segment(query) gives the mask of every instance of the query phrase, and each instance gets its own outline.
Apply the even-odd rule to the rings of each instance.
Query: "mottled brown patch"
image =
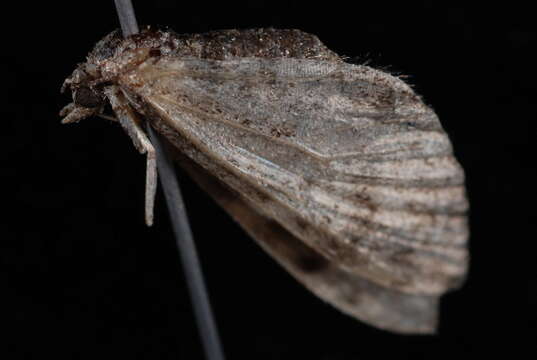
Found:
[[[95,59],[102,60],[113,56],[117,48],[131,49],[140,48],[158,48],[179,57],[194,57],[206,59],[222,60],[232,57],[294,58],[313,58],[326,61],[342,61],[339,56],[324,46],[320,40],[314,35],[293,29],[280,29],[268,28],[236,30],[220,30],[199,34],[178,34],[168,29],[164,30],[158,30],[148,27],[124,40],[118,30],[110,34],[97,44],[91,55]]]

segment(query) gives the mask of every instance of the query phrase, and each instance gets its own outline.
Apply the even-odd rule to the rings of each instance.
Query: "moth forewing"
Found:
[[[445,291],[465,270],[465,217],[459,213],[450,213],[446,207],[460,205],[464,198],[451,198],[446,205],[423,211],[412,210],[413,198],[402,204],[400,197],[372,197],[369,187],[422,189],[429,194],[429,205],[444,194],[446,187],[457,188],[462,184],[462,173],[445,142],[439,123],[405,85],[373,70],[346,64],[329,64],[325,70],[318,60],[276,59],[216,60],[167,58],[150,59],[118,81],[126,91],[134,92],[144,105],[142,110],[151,120],[162,133],[176,132],[192,143],[190,156],[196,158],[195,152],[204,153],[207,163],[196,160],[213,173],[218,173],[214,163],[227,169],[236,179],[225,181],[251,202],[253,195],[242,192],[246,182],[267,198],[252,205],[324,255],[349,271],[355,272],[377,283],[411,293],[437,294]],[[402,152],[391,142],[383,149],[378,137],[403,138]],[[377,98],[371,87],[392,86],[390,98]],[[413,135],[419,127],[440,135],[440,141]],[[361,117],[378,120],[356,131],[353,125]],[[349,103],[359,97],[354,109],[346,108],[342,115],[334,103]],[[343,196],[337,187],[340,183],[352,185],[352,191]],[[409,138],[413,138],[413,151],[410,155],[404,146]],[[410,106],[400,98],[419,102]],[[382,110],[375,114],[372,104],[376,104]],[[441,146],[430,146],[430,141],[438,141]],[[381,89],[377,92],[382,96],[389,91]],[[405,108],[400,115],[398,104]]]
[[[186,160],[182,162],[215,199],[279,262],[309,289],[341,310],[376,326],[402,332],[426,332],[434,330],[438,297],[463,279],[467,265],[467,229],[463,171],[453,156],[450,142],[433,111],[401,80],[370,67],[346,64],[311,35],[295,31],[261,30],[225,31],[199,35],[178,35],[167,32],[149,32],[118,42],[111,35],[99,43],[89,58],[88,76],[94,85],[113,82],[128,102],[128,111],[135,110],[170,141]],[[139,137],[127,126],[128,135]],[[84,86],[73,80],[70,87]],[[116,113],[126,110],[116,107]]]

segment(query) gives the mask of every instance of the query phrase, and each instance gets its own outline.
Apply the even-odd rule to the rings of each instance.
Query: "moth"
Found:
[[[140,152],[147,154],[146,223],[151,225],[157,180],[155,152],[144,130],[147,123],[167,139],[175,151],[178,162],[273,258],[310,291],[343,312],[376,327],[402,333],[432,333],[436,328],[440,295],[462,284],[468,265],[467,237],[468,233],[464,172],[453,155],[452,146],[435,113],[399,78],[367,66],[351,64],[322,44],[316,36],[296,30],[260,29],[215,31],[203,34],[177,34],[171,31],[148,29],[124,39],[118,30],[103,38],[65,81],[62,90],[71,90],[73,101],[60,112],[64,123],[73,123],[95,115],[119,122]]]

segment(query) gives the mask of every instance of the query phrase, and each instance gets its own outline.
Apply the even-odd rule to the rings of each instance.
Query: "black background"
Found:
[[[535,254],[526,249],[536,239],[529,222],[535,222],[535,155],[527,155],[536,134],[534,65],[527,58],[529,50],[535,48],[534,14],[514,2],[504,2],[501,6],[429,1],[368,4],[347,2],[223,2],[134,1],[139,23],[168,25],[178,32],[201,32],[214,29],[262,27],[297,28],[316,34],[330,48],[357,61],[411,76],[408,80],[436,111],[454,144],[455,152],[466,171],[471,210],[471,267],[468,280],[462,289],[443,297],[439,334],[435,336],[401,336],[372,328],[341,314],[307,292],[256,246],[235,223],[183,174],[179,175],[226,353],[229,359],[366,359],[394,357],[409,359],[477,356],[506,349],[514,358],[531,331],[535,337],[536,287],[534,268]],[[0,254],[1,328],[9,333],[0,342],[6,359],[41,358],[92,359],[113,356],[119,359],[199,359],[203,356],[161,193],[157,194],[156,225],[148,229],[143,224],[144,160],[118,126],[93,117],[75,125],[61,126],[57,111],[71,99],[59,93],[60,84],[99,39],[118,25],[112,1],[21,3],[3,14],[5,19],[12,18],[12,24],[2,29],[2,93],[1,170],[3,210]]]

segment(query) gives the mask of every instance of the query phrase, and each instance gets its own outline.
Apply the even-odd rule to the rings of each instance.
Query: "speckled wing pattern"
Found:
[[[342,62],[291,58],[240,58],[221,60],[161,56],[149,59],[118,79],[119,84],[141,113],[200,169],[215,177],[237,196],[237,201],[260,216],[256,221],[243,219],[254,214],[233,215],[283,265],[313,292],[345,312],[381,327],[404,332],[429,332],[434,328],[438,296],[461,282],[467,267],[467,229],[463,171],[453,156],[451,145],[436,116],[403,81],[386,73],[367,67]],[[313,270],[287,259],[267,244],[273,236],[291,237],[303,243],[301,252],[317,259]],[[332,281],[345,281],[336,285]]]

